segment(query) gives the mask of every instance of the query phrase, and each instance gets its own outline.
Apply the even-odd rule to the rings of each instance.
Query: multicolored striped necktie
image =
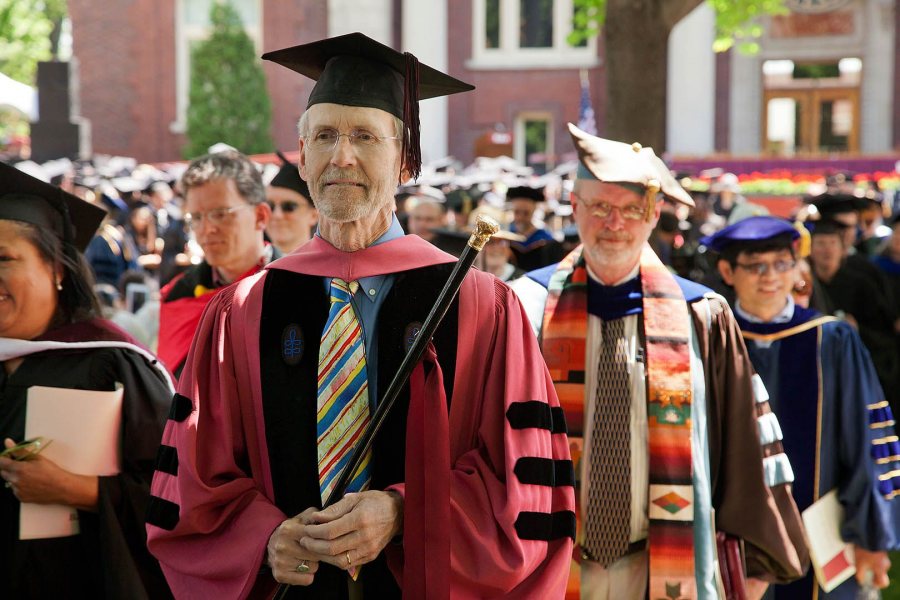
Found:
[[[337,477],[348,461],[354,445],[370,422],[369,400],[365,348],[361,326],[349,301],[358,288],[358,282],[347,282],[335,277],[331,284],[331,306],[319,349],[317,408],[318,461],[321,496],[324,503],[330,494]],[[370,466],[371,452],[369,452],[346,491],[356,492],[366,489],[370,483],[371,471]]]

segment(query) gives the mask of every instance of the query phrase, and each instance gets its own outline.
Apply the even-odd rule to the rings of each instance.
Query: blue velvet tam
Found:
[[[791,236],[792,241],[799,238],[800,234],[791,223],[783,219],[769,216],[755,216],[737,222],[712,235],[702,238],[699,242],[714,251],[721,252],[728,246],[736,242],[752,242],[763,241],[787,234]]]

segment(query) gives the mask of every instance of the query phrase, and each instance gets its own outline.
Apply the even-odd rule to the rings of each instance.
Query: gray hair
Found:
[[[301,116],[297,124],[298,137],[304,138],[308,132],[307,128],[309,111],[307,109]],[[398,117],[392,115],[395,130],[394,135],[398,137],[402,136],[404,129],[404,122]]]
[[[265,190],[260,173],[252,162],[243,154],[233,149],[221,152],[205,155],[195,159],[191,162],[181,179],[181,184],[185,197],[189,189],[203,185],[216,180],[229,179],[233,181],[240,195],[251,205],[256,205],[266,201]]]

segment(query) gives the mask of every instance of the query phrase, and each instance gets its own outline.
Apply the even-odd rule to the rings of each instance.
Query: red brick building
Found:
[[[669,42],[668,151],[677,156],[777,157],[779,151],[822,157],[836,152],[885,156],[900,145],[900,77],[896,76],[900,50],[900,0],[821,0],[815,4],[821,15],[765,19],[760,52],[753,56],[711,53],[715,27],[712,9],[704,2],[675,28]],[[508,153],[541,169],[554,166],[573,152],[564,125],[578,119],[581,75],[587,74],[598,130],[604,130],[604,58],[596,39],[574,48],[565,42],[571,27],[574,0],[233,0],[260,52],[358,30],[388,45],[415,53],[422,61],[477,86],[475,92],[422,102],[423,157],[427,160],[452,155],[468,163],[493,130],[505,131]],[[210,0],[121,0],[100,4],[86,0],[69,0],[75,55],[80,64],[80,114],[91,122],[93,152],[131,155],[142,161],[163,161],[181,158],[188,84],[190,44],[205,37]],[[278,148],[296,148],[295,126],[313,83],[272,64],[264,64],[273,110],[272,135]],[[823,64],[840,75],[821,81],[801,80],[799,72]],[[775,127],[774,117],[789,115],[792,105],[810,116],[792,134],[790,118]],[[824,98],[814,90],[823,85],[841,86],[840,96]],[[801,12],[805,2],[788,0],[788,5]]]
[[[184,68],[189,42],[201,38],[210,1],[178,0],[141,0],[99,3],[88,0],[68,0],[73,37],[73,53],[79,63],[80,93],[80,115],[90,120],[93,152],[132,156],[141,161],[152,162],[180,159],[184,136],[187,74]],[[322,37],[326,32],[327,4],[316,0],[253,0],[235,1],[260,52]],[[273,64],[264,64],[273,108],[272,133],[277,147],[288,149],[296,148],[296,123],[313,84],[301,77],[283,76],[283,68]]]

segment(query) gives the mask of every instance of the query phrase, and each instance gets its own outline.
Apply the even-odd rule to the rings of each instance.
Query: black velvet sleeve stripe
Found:
[[[565,416],[562,407],[551,407],[552,423],[552,433],[557,434],[561,433],[563,434],[567,434],[567,426]]]
[[[518,459],[514,468],[514,472],[521,483],[525,484],[549,486],[549,487],[574,486],[575,480],[573,464],[570,460],[554,460],[545,458],[529,457],[523,457]]]
[[[552,430],[553,420],[550,406],[546,402],[538,401],[525,401],[512,403],[507,410],[507,418],[512,429],[540,428],[541,429]]]
[[[561,407],[551,407],[544,401],[524,401],[512,403],[508,409],[506,415],[511,427],[517,429],[537,428],[548,430],[555,434],[560,433],[567,433],[567,428],[563,411]]]
[[[170,501],[151,495],[146,517],[147,523],[169,531],[173,530],[179,521],[179,515],[180,507],[176,504]]]
[[[178,461],[177,448],[163,444],[161,444],[158,451],[157,458],[157,464],[156,469],[174,476],[177,476],[178,468]]]
[[[173,398],[173,399],[168,418],[177,422],[182,422],[191,414],[193,406],[190,399],[180,394],[176,393]]]
[[[522,511],[514,524],[520,539],[527,540],[550,541],[568,537],[574,540],[576,531],[576,521],[574,511],[560,511],[552,513],[530,512]]]

